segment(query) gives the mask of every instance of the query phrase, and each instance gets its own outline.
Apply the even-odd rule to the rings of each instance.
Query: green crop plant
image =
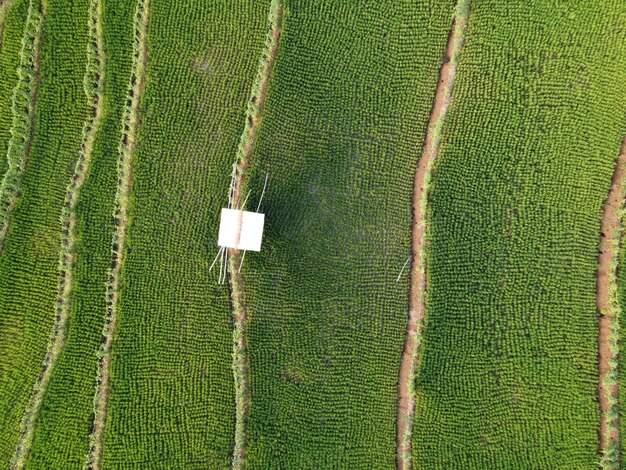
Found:
[[[12,122],[10,130],[10,136],[6,149],[6,162],[7,166],[0,184],[0,253],[2,252],[11,221],[11,215],[19,196],[21,182],[29,156],[31,148],[33,122],[35,118],[35,105],[37,94],[37,77],[39,72],[42,13],[42,6],[39,0],[31,0],[28,9],[28,14],[21,42],[17,72],[17,79],[11,100],[11,110]]]
[[[87,468],[100,469],[108,414],[109,397],[111,386],[111,350],[117,327],[119,314],[120,280],[124,258],[126,254],[127,244],[129,199],[132,186],[132,171],[139,136],[140,108],[146,83],[145,65],[147,60],[148,40],[147,34],[150,11],[150,0],[138,0],[133,17],[132,70],[121,122],[122,131],[118,151],[117,180],[113,218],[115,229],[113,233],[111,247],[111,262],[106,285],[107,308],[103,328],[103,338],[98,354],[98,367],[96,377],[96,392],[94,396],[94,419],[90,440],[90,452],[86,464]]]
[[[626,42],[613,40],[622,32],[624,2],[608,0],[580,3],[561,3],[558,8],[541,2],[507,2],[499,0],[473,0],[471,15],[441,144],[442,151],[434,169],[429,204],[427,318],[416,385],[417,401],[413,445],[414,468],[444,469],[525,468],[595,469],[599,460],[598,353],[598,316],[596,310],[596,275],[600,222],[618,148],[626,126],[623,110],[626,94]]]
[[[257,74],[253,83],[244,121],[245,124],[236,155],[232,194],[235,201],[241,200],[244,194],[248,194],[248,174],[254,149],[257,127],[263,115],[263,108],[266,101],[269,84],[279,47],[284,9],[283,0],[272,0],[269,5],[268,24],[264,47],[258,65]],[[233,318],[233,376],[235,391],[235,434],[232,464],[233,470],[245,469],[247,462],[247,425],[250,407],[249,364],[247,353],[247,322],[243,279],[239,270],[245,256],[237,251],[231,253],[229,260],[230,281]],[[240,207],[245,210],[245,199]]]
[[[396,455],[397,383],[408,313],[408,275],[395,282],[410,250],[413,180],[421,151],[454,9],[452,2],[353,2],[286,0],[280,45],[256,139],[250,174],[251,199],[258,198],[267,172],[270,179],[263,204],[266,220],[263,251],[248,258],[242,270],[245,288],[251,392],[248,461],[249,469],[282,468],[394,468]]]
[[[0,384],[0,465],[7,469],[18,444],[21,423],[28,411],[29,398],[42,371],[49,336],[55,320],[55,304],[58,298],[59,258],[63,229],[62,216],[67,185],[71,179],[82,145],[82,129],[89,112],[84,86],[88,34],[89,0],[70,3],[59,0],[31,0],[21,55],[20,78],[14,94],[12,139],[9,144],[9,167],[3,184],[3,223],[8,227],[0,261]]]
[[[18,68],[20,64],[20,51],[28,12],[29,0],[15,0],[0,5],[0,179],[8,167],[6,156],[12,122],[13,118],[11,104],[14,89],[18,80]]]
[[[139,109],[139,136],[132,169],[132,188],[129,199],[127,247],[120,278],[117,330],[111,350],[111,383],[102,468],[121,466],[136,468],[159,466],[170,468],[230,468],[234,445],[235,399],[232,364],[233,339],[231,302],[228,287],[219,285],[208,270],[216,242],[219,212],[227,202],[229,178],[244,124],[244,114],[264,44],[268,4],[265,0],[178,2],[151,0],[147,41],[146,85]]]
[[[82,129],[82,144],[74,168],[74,172],[67,187],[63,210],[61,215],[62,229],[62,237],[59,252],[59,281],[55,321],[42,367],[42,371],[36,382],[23,418],[20,433],[20,437],[12,462],[12,468],[23,469],[30,454],[34,432],[43,400],[59,357],[65,345],[67,337],[67,325],[71,312],[71,296],[74,279],[74,273],[76,238],[76,208],[81,188],[90,165],[95,134],[100,126],[103,107],[101,90],[104,78],[104,59],[102,46],[102,6],[99,0],[91,0],[87,27],[89,32],[86,50],[86,69],[84,81],[84,88],[87,102],[92,105]]]
[[[122,0],[104,0],[98,4],[91,3],[89,20],[83,27],[90,32],[91,41],[85,46],[91,56],[104,46],[107,58],[97,67],[104,67],[103,78],[90,64],[96,64],[95,60],[89,61],[84,83],[85,94],[98,93],[99,105],[103,107],[93,139],[89,165],[83,169],[86,173],[71,214],[75,217],[75,239],[71,250],[73,257],[72,283],[68,298],[67,338],[63,349],[57,360],[42,406],[35,430],[28,468],[80,468],[85,461],[89,448],[89,436],[92,423],[94,391],[98,351],[106,306],[105,286],[107,281],[111,255],[111,238],[114,228],[112,217],[116,180],[116,154],[121,135],[121,118],[129,80],[132,51],[134,5]],[[101,17],[99,29],[94,20],[97,16]],[[94,6],[101,9],[100,15],[95,15]],[[73,406],[67,406],[70,399]]]

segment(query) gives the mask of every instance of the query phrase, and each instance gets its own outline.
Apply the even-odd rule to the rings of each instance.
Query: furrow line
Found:
[[[31,447],[36,421],[42,400],[50,380],[54,366],[65,343],[67,321],[70,314],[70,298],[72,287],[76,220],[75,215],[76,202],[89,164],[94,139],[102,113],[102,100],[101,93],[104,77],[104,61],[102,47],[102,38],[101,21],[102,7],[99,0],[93,0],[90,6],[89,19],[90,41],[87,51],[87,66],[84,83],[87,99],[91,104],[91,111],[83,127],[81,148],[75,167],[74,174],[68,186],[61,218],[63,228],[59,264],[59,287],[56,306],[56,319],[40,375],[36,383],[25,414],[22,421],[20,439],[13,458],[12,468],[19,469],[24,467]]]
[[[597,308],[599,315],[598,346],[598,362],[599,371],[598,396],[601,414],[600,429],[600,444],[601,460],[600,464],[603,469],[616,469],[620,467],[619,397],[618,368],[621,307],[619,303],[617,277],[619,254],[623,233],[624,201],[626,197],[626,136],[622,143],[621,152],[617,159],[611,186],[608,196],[605,202],[601,228],[597,277]]]
[[[28,163],[28,159],[31,148],[37,98],[40,55],[41,33],[44,14],[44,4],[38,0],[30,0],[28,14],[20,54],[20,63],[18,69],[18,81],[13,92],[11,109],[13,115],[13,119],[7,153],[8,168],[2,180],[0,187],[0,254],[2,253],[5,239],[9,229],[11,214],[18,200],[22,177]]]
[[[236,412],[235,435],[232,468],[238,470],[246,468],[247,441],[247,424],[250,407],[249,366],[246,335],[246,317],[243,279],[239,269],[241,257],[238,249],[229,249],[229,264],[233,319],[233,369],[235,389]],[[247,187],[247,178],[252,159],[257,128],[267,96],[267,90],[279,47],[284,9],[283,0],[271,0],[268,21],[269,27],[262,55],[246,112],[245,125],[236,155],[236,170],[233,201],[240,201]]]
[[[101,469],[104,435],[108,414],[109,395],[111,384],[111,349],[117,325],[120,295],[120,276],[125,254],[128,223],[129,198],[131,189],[133,161],[136,149],[140,123],[140,105],[145,85],[145,70],[147,58],[147,34],[149,14],[149,0],[138,0],[134,23],[135,35],[133,47],[133,72],[131,77],[128,95],[128,103],[125,108],[122,123],[123,133],[119,148],[118,173],[118,183],[115,201],[114,219],[116,227],[112,242],[112,258],[107,289],[107,308],[101,347],[98,353],[99,360],[94,401],[94,418],[90,439],[90,450],[84,467],[90,469]]]
[[[41,372],[36,382],[21,424],[21,433],[12,462],[12,469],[24,468],[30,452],[38,414],[56,362],[66,341],[66,325],[71,312],[70,299],[72,290],[73,272],[75,258],[76,226],[76,218],[75,209],[81,187],[88,169],[94,140],[103,111],[103,100],[101,94],[104,78],[104,59],[102,45],[103,40],[102,29],[102,5],[100,0],[92,0],[89,12],[89,35],[90,41],[87,46],[87,65],[84,81],[84,87],[87,100],[90,105],[90,113],[83,126],[81,146],[72,178],[67,188],[61,221],[63,227],[59,261],[59,284],[56,306],[56,318]]]
[[[412,466],[412,446],[411,442],[415,407],[415,376],[419,358],[425,312],[426,264],[424,248],[426,230],[427,204],[430,174],[438,154],[442,131],[447,111],[451,101],[455,75],[470,14],[470,0],[458,0],[451,31],[449,35],[446,52],[440,71],[439,79],[426,133],[422,154],[419,160],[414,182],[412,236],[412,249],[408,320],[404,347],[399,374],[396,467],[403,470],[410,470]]]

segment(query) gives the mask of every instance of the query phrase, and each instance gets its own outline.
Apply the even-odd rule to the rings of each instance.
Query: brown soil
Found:
[[[456,17],[448,38],[447,49],[440,72],[434,103],[431,112],[422,153],[414,181],[412,240],[412,254],[409,302],[410,308],[403,352],[399,374],[396,467],[403,470],[412,469],[411,457],[412,447],[410,437],[412,431],[415,406],[415,398],[411,390],[411,383],[414,379],[418,361],[418,346],[417,335],[421,332],[425,308],[424,294],[426,286],[425,262],[423,254],[426,219],[425,209],[428,189],[426,185],[430,171],[438,153],[440,140],[441,127],[451,100],[451,93],[456,72],[457,62],[453,60],[455,52],[460,49],[468,19]]]
[[[601,414],[600,429],[600,449],[603,454],[610,442],[619,440],[619,423],[617,418],[609,433],[609,422],[606,415],[610,409],[609,398],[618,396],[619,391],[617,384],[607,391],[602,383],[611,371],[610,360],[616,358],[614,353],[610,351],[610,336],[613,323],[618,320],[615,316],[614,306],[611,291],[616,278],[616,268],[619,255],[621,217],[620,212],[625,199],[624,188],[626,181],[626,137],[623,142],[621,152],[617,159],[609,195],[605,203],[601,227],[600,253],[598,261],[597,280],[597,309],[600,314],[598,340],[598,360],[599,372],[598,395]]]

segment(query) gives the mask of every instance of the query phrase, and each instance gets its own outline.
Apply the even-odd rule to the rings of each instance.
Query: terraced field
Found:
[[[259,195],[265,174],[269,173],[269,190],[263,204],[269,220],[262,254],[250,257],[243,274],[248,301],[251,398],[249,463],[251,468],[383,468],[394,466],[397,375],[405,331],[407,277],[396,283],[396,277],[410,250],[410,214],[413,176],[420,151],[450,25],[451,10],[442,3],[431,11],[389,2],[350,6],[334,2],[289,2],[274,75],[254,154],[252,186]],[[388,32],[383,15],[398,27]],[[319,17],[336,18],[336,22],[317,21]]]
[[[417,402],[414,455],[418,468],[501,468],[504,464],[517,468],[593,468],[598,458],[598,426],[600,418],[596,395],[598,380],[598,320],[595,303],[595,280],[601,216],[625,127],[625,41],[615,44],[611,38],[619,37],[624,6],[612,1],[565,7],[555,16],[552,6],[526,3],[513,6],[497,1],[480,1],[473,7],[443,137],[441,154],[433,175],[430,211],[427,325],[424,333],[423,360],[417,380]]]
[[[621,403],[625,288],[624,200],[626,192],[626,4],[621,0],[570,2],[563,0],[417,0],[413,2],[317,0],[0,0],[0,437],[0,467],[14,469],[510,469],[622,469],[626,420]],[[261,252],[227,248],[216,257],[220,210],[230,204],[266,214]]]

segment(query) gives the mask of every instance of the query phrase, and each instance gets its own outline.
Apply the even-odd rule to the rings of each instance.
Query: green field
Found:
[[[396,277],[410,250],[410,213],[413,176],[435,90],[437,75],[449,30],[452,10],[441,1],[432,11],[390,1],[349,7],[338,2],[288,1],[280,49],[253,160],[253,192],[257,201],[265,174],[269,173],[268,191],[263,206],[269,220],[262,254],[251,254],[243,276],[248,300],[251,398],[249,467],[254,468],[387,468],[394,467],[397,376],[405,329],[407,277],[396,283]],[[398,26],[387,32],[387,21]],[[334,22],[319,21],[334,17]]]
[[[21,44],[28,10],[28,0],[16,0],[12,2],[6,2],[0,9],[0,157],[0,175],[4,175],[7,168],[7,162],[6,157],[12,121],[11,103],[13,91],[18,79],[17,69],[19,65]]]
[[[0,468],[19,469],[461,469],[624,469],[626,417],[619,398],[626,355],[613,348],[609,374],[602,372],[602,353],[607,347],[599,318],[613,322],[613,341],[624,350],[624,315],[612,317],[597,308],[602,267],[599,256],[603,210],[626,129],[626,3],[622,0],[569,1],[563,0],[250,0],[0,0]],[[221,209],[229,204],[229,183],[247,200],[246,209],[266,214],[262,250],[247,253],[239,274],[242,252],[230,247],[227,272],[214,267]],[[618,313],[626,301],[624,223],[620,218],[609,290]],[[406,345],[415,337],[415,374],[402,375]],[[620,385],[608,392],[615,405],[608,414],[597,387],[609,380]],[[421,308],[425,315],[414,325],[408,321]],[[434,165],[419,177],[429,154]],[[619,433],[606,431],[603,415]]]
[[[142,468],[228,468],[234,433],[234,390],[231,366],[232,336],[228,287],[218,285],[208,269],[216,251],[215,240],[220,206],[226,205],[230,172],[243,123],[243,115],[263,43],[268,5],[262,1],[230,2],[191,2],[184,6],[165,1],[150,1],[147,82],[141,106],[141,124],[133,172],[128,249],[123,271],[118,334],[114,341],[112,370],[113,380],[103,462],[105,467]]]
[[[622,2],[608,1],[565,7],[556,15],[552,6],[526,3],[512,7],[501,1],[475,1],[458,71],[452,103],[444,131],[441,154],[432,179],[427,322],[424,339],[422,366],[417,381],[417,403],[414,457],[418,468],[596,468],[599,413],[596,402],[597,372],[597,318],[595,310],[595,274],[602,204],[608,193],[614,163],[626,125],[624,106],[626,99],[626,41],[616,45],[610,39],[622,29],[620,19],[626,11]]]
[[[36,106],[35,127],[27,159],[27,165],[19,191],[21,195],[13,212],[0,259],[0,370],[0,414],[2,421],[0,428],[0,465],[7,468],[16,447],[22,419],[36,380],[40,374],[48,340],[52,330],[58,282],[58,265],[61,230],[60,218],[66,189],[81,142],[81,127],[86,116],[87,106],[83,85],[86,57],[88,1],[72,3],[51,0],[46,3],[46,11],[42,26],[40,81]],[[36,11],[42,5],[36,0],[30,3]]]

